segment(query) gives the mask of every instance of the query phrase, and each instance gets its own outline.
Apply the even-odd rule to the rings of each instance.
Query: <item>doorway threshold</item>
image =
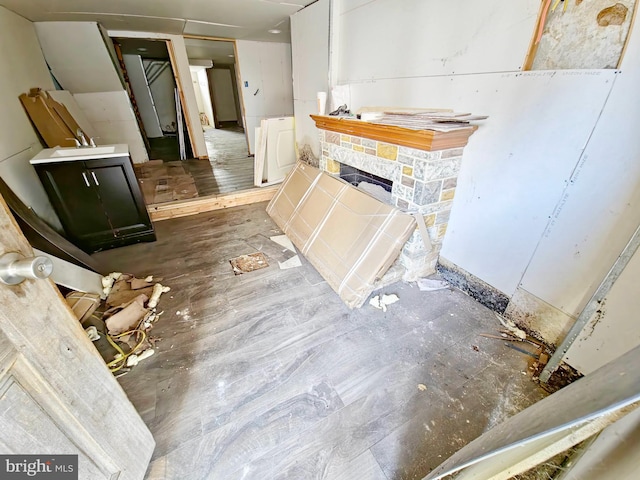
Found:
[[[147,208],[152,221],[159,221],[174,218],[195,215],[201,213],[238,206],[262,202],[271,200],[279,188],[280,184],[261,188],[254,188],[230,193],[206,196],[197,198],[157,204],[148,204]]]

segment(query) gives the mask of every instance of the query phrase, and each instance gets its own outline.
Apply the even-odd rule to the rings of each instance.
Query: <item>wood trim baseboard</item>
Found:
[[[152,221],[158,221],[192,215],[222,209],[238,206],[262,202],[271,200],[281,185],[275,185],[268,187],[258,188],[227,194],[215,195],[199,198],[173,202],[162,204],[152,204],[147,206],[148,211]]]
[[[465,129],[448,132],[441,132],[430,130],[416,130],[396,126],[376,124],[358,120],[328,116],[309,115],[315,122],[317,128],[394,144],[427,151],[443,150],[463,147],[467,145],[469,137],[477,130],[478,126],[471,126]]]

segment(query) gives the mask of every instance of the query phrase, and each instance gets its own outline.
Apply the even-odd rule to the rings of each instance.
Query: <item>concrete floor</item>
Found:
[[[280,270],[277,262],[285,259],[283,251],[269,237],[280,233],[264,211],[264,203],[155,223],[159,241],[97,253],[96,258],[112,269],[144,276],[153,273],[173,289],[159,303],[164,312],[151,334],[161,338],[156,353],[119,380],[158,442],[146,479],[381,479],[419,479],[464,445],[500,421],[542,398],[545,394],[527,375],[527,356],[506,347],[502,341],[479,337],[479,332],[494,333],[500,328],[494,313],[456,289],[422,293],[414,284],[397,283],[383,290],[401,297],[386,313],[367,305],[350,311],[306,260],[300,268]],[[269,267],[235,277],[228,259],[261,250],[270,260]]]

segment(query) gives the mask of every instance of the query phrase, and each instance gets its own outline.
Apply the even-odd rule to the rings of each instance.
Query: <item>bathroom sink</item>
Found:
[[[54,150],[52,157],[56,156],[67,157],[71,157],[84,156],[88,154],[93,155],[100,155],[112,153],[116,150],[114,145],[110,145],[108,146],[104,146],[81,148],[62,148]]]
[[[70,147],[63,148],[59,147],[42,150],[30,160],[31,164],[91,160],[105,158],[124,157],[129,156],[129,149],[127,144],[113,144],[111,145],[102,145],[95,147],[86,147],[82,148]]]

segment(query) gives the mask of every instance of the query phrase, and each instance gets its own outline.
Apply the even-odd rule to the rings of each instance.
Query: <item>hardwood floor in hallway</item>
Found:
[[[95,257],[113,270],[163,277],[162,283],[173,288],[160,302],[164,312],[150,334],[162,338],[155,354],[118,380],[153,433],[157,446],[146,479],[209,479],[232,480],[312,479],[367,480],[419,479],[468,442],[502,420],[545,396],[527,373],[527,356],[504,346],[504,342],[478,336],[500,328],[494,313],[457,289],[421,292],[415,284],[397,283],[383,290],[401,298],[384,312],[366,304],[361,309],[349,310],[304,257],[301,267],[283,270],[278,267],[289,255],[269,237],[280,234],[261,203],[155,223],[158,241],[101,252]],[[269,267],[235,276],[228,261],[237,256],[262,251],[269,261]]]
[[[209,160],[189,159],[181,161],[171,149],[175,139],[159,139],[163,142],[155,142],[155,155],[150,162],[135,165],[136,175],[141,182],[143,194],[147,205],[158,204],[216,195],[226,194],[254,188],[253,170],[254,166],[254,158],[249,156],[246,139],[243,129],[239,127],[229,127],[218,129],[209,127],[204,130]]]

